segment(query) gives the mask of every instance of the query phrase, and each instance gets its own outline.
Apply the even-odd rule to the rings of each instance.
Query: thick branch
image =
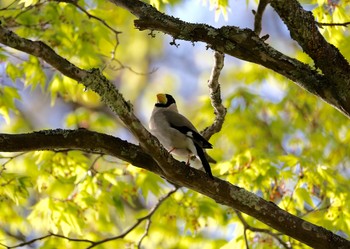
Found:
[[[350,248],[350,242],[338,236],[323,228],[310,223],[286,212],[273,203],[265,200],[243,189],[233,185],[228,182],[216,178],[209,182],[204,172],[186,166],[182,163],[174,161],[173,167],[175,167],[178,174],[173,177],[167,177],[167,179],[179,185],[192,189],[213,199],[217,202],[226,205],[243,212],[265,223],[284,234],[288,235],[312,247],[320,249],[337,248]],[[77,130],[52,130],[37,132],[26,134],[0,134],[0,151],[8,152],[19,151],[41,150],[45,149],[56,150],[72,148],[90,152],[104,153],[118,157],[131,163],[136,166],[144,168],[162,176],[163,172],[159,168],[154,160],[139,147],[113,137],[103,134],[82,129]]]
[[[319,31],[312,13],[304,10],[298,1],[294,0],[272,0],[271,5],[276,11],[287,26],[293,39],[296,40],[306,53],[314,60],[315,66],[321,70],[328,81],[328,85],[331,86],[328,94],[333,95],[334,101],[338,102],[337,105],[341,107],[344,112],[350,113],[350,67],[349,63],[335,46],[327,42]]]
[[[270,46],[252,30],[248,29],[243,29],[233,26],[224,26],[218,29],[204,24],[196,24],[185,22],[177,18],[172,17],[159,12],[154,7],[139,0],[109,0],[113,3],[126,9],[139,18],[135,22],[135,26],[140,30],[157,30],[170,35],[177,39],[187,40],[193,42],[200,41],[204,42],[213,49],[246,61],[252,62],[261,65],[278,73],[293,81],[305,89],[321,98],[335,107],[350,118],[350,104],[347,100],[350,96],[350,83],[349,70],[343,60],[339,60],[343,67],[344,76],[340,77],[338,82],[344,81],[344,85],[338,84],[339,87],[347,87],[345,94],[341,96],[344,92],[334,88],[328,77],[335,79],[334,75],[327,75],[327,77],[318,73],[309,66],[295,59],[289,57],[276,50]],[[329,60],[334,57],[328,57],[328,67],[333,67],[336,61]],[[300,22],[300,25],[307,24],[299,21],[301,19],[295,19],[295,22]],[[290,7],[287,11],[292,14],[294,9]],[[327,43],[327,49],[333,46]],[[314,40],[305,40],[311,43]],[[273,1],[276,2],[286,2],[284,1]],[[311,27],[306,26],[307,30]]]
[[[53,151],[72,149],[81,150],[90,153],[99,153],[114,156],[132,164],[158,174],[162,172],[152,157],[146,153],[140,147],[115,137],[108,135],[90,131],[85,129],[71,130],[64,130],[58,129],[56,130],[47,130],[25,134],[0,134],[0,151],[5,152],[33,151],[38,150],[55,150]]]

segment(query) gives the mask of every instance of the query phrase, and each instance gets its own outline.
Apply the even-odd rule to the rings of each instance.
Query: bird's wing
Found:
[[[180,114],[175,112],[169,111],[168,111],[164,113],[165,117],[170,126],[175,129],[186,135],[186,136],[190,138],[197,144],[201,147],[204,148],[212,148],[212,144],[209,143],[206,139],[201,136],[193,125],[187,118]]]

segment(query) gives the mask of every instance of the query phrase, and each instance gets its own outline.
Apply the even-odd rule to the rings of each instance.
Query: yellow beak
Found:
[[[157,97],[158,103],[166,104],[167,103],[167,99],[165,94],[157,94]]]

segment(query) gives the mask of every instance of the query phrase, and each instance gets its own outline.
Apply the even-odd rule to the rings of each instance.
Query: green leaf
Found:
[[[25,74],[25,76],[24,80],[25,86],[31,86],[33,90],[35,88],[39,85],[44,89],[46,80],[46,76],[41,66],[40,67],[40,62],[38,58],[34,56],[29,56],[29,57],[28,61],[27,61],[22,64],[23,66],[23,70]]]
[[[37,4],[36,3],[40,0],[20,0],[19,3],[19,4],[24,3],[24,6],[27,7],[31,5]]]
[[[6,72],[9,77],[10,77],[13,82],[15,82],[15,81],[23,76],[23,72],[22,69],[21,69],[17,66],[9,62],[8,62],[6,66]]]
[[[49,85],[49,90],[51,94],[51,106],[54,106],[58,93],[60,92],[62,88],[61,87],[62,80],[60,76],[57,74],[55,74],[52,79]]]
[[[300,158],[292,154],[290,154],[288,155],[279,156],[278,159],[286,164],[285,165],[285,166],[292,167],[293,167],[299,162]]]
[[[303,207],[305,202],[312,207],[314,207],[314,204],[311,198],[311,196],[309,192],[304,188],[297,188],[295,191],[296,198],[300,207]]]
[[[3,116],[3,117],[5,120],[8,125],[10,123],[10,119],[9,112],[8,108],[7,108],[4,106],[0,106],[0,115]]]
[[[14,111],[15,112],[17,111],[16,107],[15,102],[16,99],[20,99],[20,96],[17,89],[13,87],[9,86],[5,86],[1,87],[0,85],[0,113],[4,118],[7,124],[11,123],[10,122],[10,111]]]

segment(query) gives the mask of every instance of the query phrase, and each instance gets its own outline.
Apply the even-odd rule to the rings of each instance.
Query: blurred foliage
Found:
[[[349,204],[350,166],[348,119],[331,107],[279,75],[253,64],[227,62],[221,77],[224,103],[228,112],[222,131],[211,139],[215,149],[208,152],[219,161],[213,168],[213,174],[273,202],[289,212],[346,237],[350,237],[350,208]],[[83,240],[98,241],[121,234],[150,212],[160,198],[167,195],[174,187],[158,176],[106,155],[87,154],[73,150],[56,152],[44,151],[21,153],[0,153],[0,185],[0,244],[13,245],[51,233]],[[33,0],[2,0],[0,5],[1,24],[23,37],[47,43],[59,54],[78,66],[87,69],[99,66],[134,106],[140,116],[150,112],[156,88],[165,91],[169,85],[150,84],[157,77],[174,83],[178,74],[175,70],[156,77],[152,62],[174,58],[167,58],[162,36],[157,33],[153,38],[146,32],[140,32],[133,27],[133,17],[127,12],[103,0],[68,2]],[[59,126],[66,128],[83,127],[102,132],[128,137],[119,121],[100,101],[100,97],[53,69],[42,60],[2,46],[0,50],[1,65],[5,72],[0,87],[0,114],[3,118],[0,131],[14,133],[31,131],[39,127],[35,114],[44,115],[49,119],[61,113]],[[185,189],[180,189],[165,199],[150,218],[152,222],[142,242],[143,248],[245,248],[243,225],[233,211],[195,192]],[[346,22],[349,15],[348,1],[325,1],[301,1],[311,7],[319,23]],[[179,106],[201,130],[214,119],[213,110],[207,97],[195,105],[189,99],[178,96]],[[350,54],[350,43],[348,28],[342,26],[320,27],[327,40],[339,48],[347,58]],[[101,244],[97,248],[136,248],[145,234],[147,219],[124,237]],[[85,248],[90,245],[87,241],[74,242],[54,236],[33,243],[36,248]],[[250,248],[280,248],[279,243],[268,234],[247,231]],[[228,1],[209,0],[209,6],[219,14],[228,15]],[[177,0],[150,0],[149,3],[162,10],[171,5],[174,9],[183,1]],[[269,227],[248,216],[243,217],[252,227],[269,229]],[[312,65],[311,59],[299,49],[295,49],[295,57]],[[285,236],[280,237],[285,241],[292,244],[294,249],[307,247]],[[34,96],[40,104],[34,106],[27,96]],[[40,101],[43,95],[49,97],[49,102]],[[181,90],[172,86],[172,92]]]

